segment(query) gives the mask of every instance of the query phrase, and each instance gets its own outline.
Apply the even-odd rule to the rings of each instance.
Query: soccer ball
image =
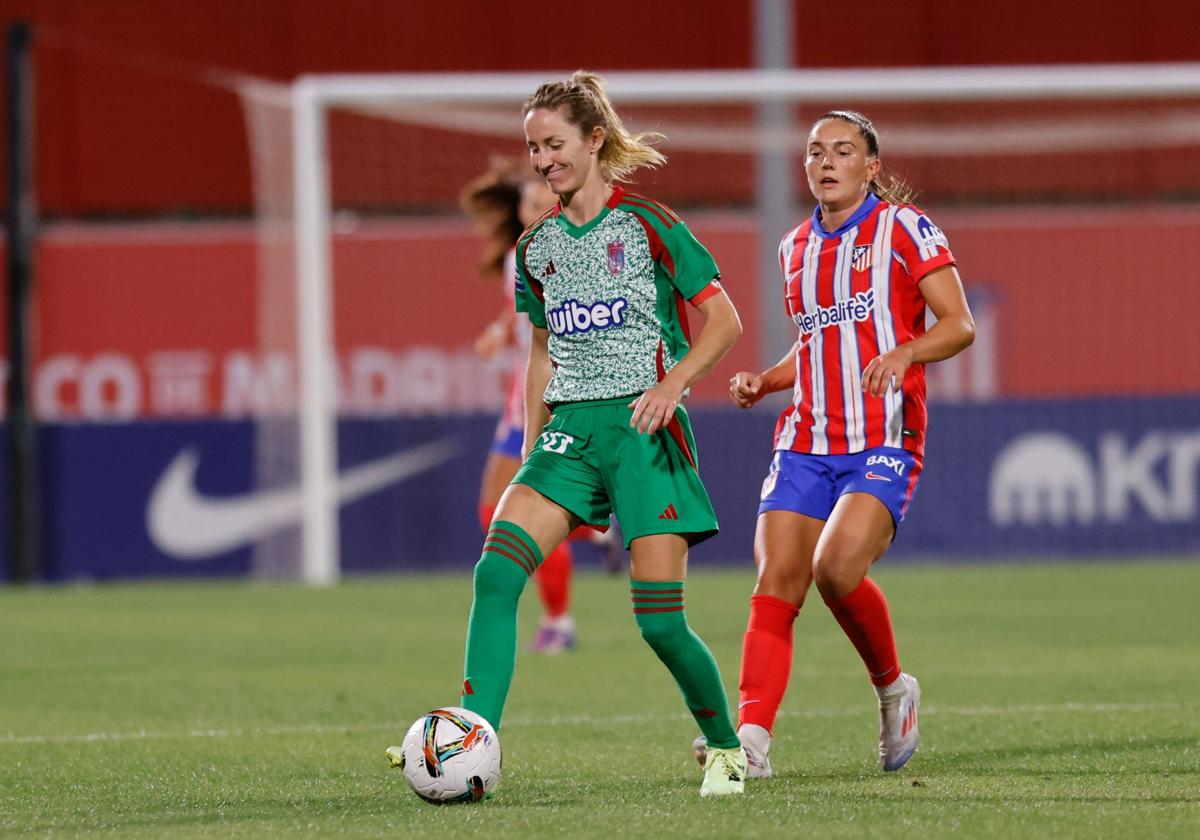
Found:
[[[407,731],[400,749],[399,765],[407,782],[421,799],[434,804],[442,804],[479,801],[498,782],[502,763],[499,739],[491,725],[481,716],[460,707],[443,707],[429,712],[416,720]]]

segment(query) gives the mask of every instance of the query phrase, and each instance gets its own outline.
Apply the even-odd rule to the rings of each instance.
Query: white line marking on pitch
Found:
[[[199,738],[230,738],[308,734],[345,734],[380,731],[403,732],[409,724],[397,722],[332,725],[317,724],[263,727],[195,729],[177,732],[159,732],[144,730],[124,732],[100,732],[71,735],[16,735],[11,733],[0,736],[0,744],[65,744]],[[1123,713],[1143,711],[1169,711],[1190,708],[1188,703],[1104,703],[1092,704],[1067,702],[1056,704],[1021,704],[1005,706],[930,706],[921,710],[926,715],[992,716],[997,715],[1053,713]],[[645,722],[651,720],[689,720],[688,714],[632,714],[597,717],[584,715],[515,718],[507,721],[505,727],[518,727],[538,725],[604,724],[614,725]],[[865,713],[861,710],[825,709],[796,712],[780,711],[780,716],[799,719],[850,717]]]

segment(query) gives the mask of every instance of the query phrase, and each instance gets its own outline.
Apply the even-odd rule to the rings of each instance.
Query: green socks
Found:
[[[512,522],[493,522],[474,572],[474,595],[468,624],[462,706],[481,715],[499,731],[504,704],[512,681],[517,649],[517,604],[526,583],[544,559],[531,536]],[[688,626],[684,609],[684,582],[651,582],[631,581],[633,610],[643,637],[674,676],[688,707],[711,746],[718,748],[736,747],[740,743],[731,723],[728,702],[715,659],[703,641]]]
[[[544,559],[531,536],[512,522],[499,521],[492,524],[485,540],[482,556],[475,567],[473,597],[467,632],[462,707],[481,715],[498,731],[505,702],[513,676],[517,647],[517,605],[526,583]]]
[[[739,746],[739,740],[731,721],[727,698],[715,659],[706,645],[688,626],[684,609],[684,582],[648,582],[631,580],[633,612],[643,637],[674,677],[690,710],[710,745],[716,748],[731,748]]]

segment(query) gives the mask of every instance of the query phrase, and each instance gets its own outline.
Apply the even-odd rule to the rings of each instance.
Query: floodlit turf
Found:
[[[923,746],[906,769],[885,775],[875,765],[877,718],[862,666],[816,596],[798,620],[796,667],[771,754],[775,779],[749,782],[744,798],[701,801],[689,744],[696,732],[669,677],[637,635],[624,579],[582,574],[576,581],[580,649],[556,658],[521,654],[503,728],[504,776],[496,798],[480,805],[433,808],[414,797],[382,755],[421,711],[457,700],[470,580],[465,575],[354,580],[328,591],[234,583],[0,589],[0,834],[137,837],[765,837],[1200,837],[1200,562],[882,568],[877,577],[891,599],[905,668],[921,678]],[[687,588],[691,623],[714,648],[733,699],[751,573],[700,568]],[[522,606],[523,638],[533,631],[537,599],[529,592]]]

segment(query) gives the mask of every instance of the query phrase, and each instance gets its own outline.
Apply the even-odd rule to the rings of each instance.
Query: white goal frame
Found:
[[[299,394],[302,580],[311,585],[330,585],[340,577],[337,493],[336,404],[327,375],[333,351],[330,177],[327,150],[328,111],[332,108],[376,108],[385,104],[480,104],[521,101],[546,80],[567,77],[567,72],[516,73],[305,75],[291,85],[295,255],[296,261]],[[709,70],[662,72],[606,72],[613,99],[620,104],[652,102],[767,105],[776,104],[837,104],[847,101],[964,102],[1023,100],[1148,98],[1157,99],[1200,96],[1200,63],[1131,65],[1066,65],[913,69]]]

